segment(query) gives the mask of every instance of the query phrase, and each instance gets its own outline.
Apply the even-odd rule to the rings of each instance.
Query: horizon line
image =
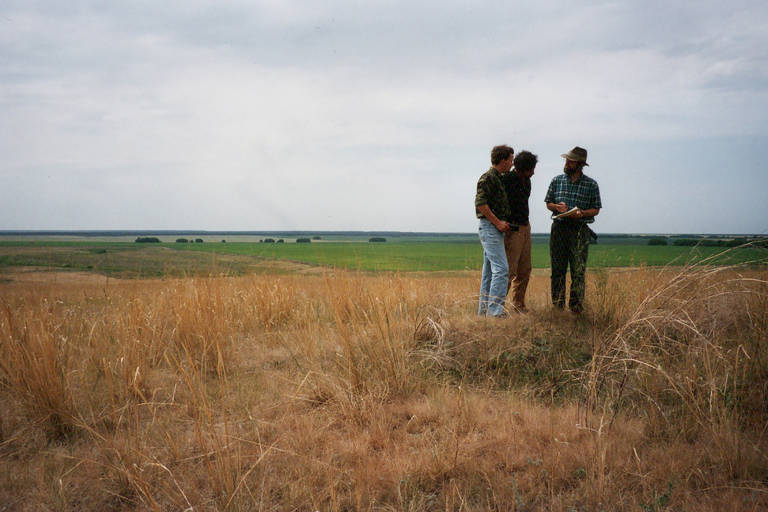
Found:
[[[418,236],[433,235],[448,236],[452,235],[475,236],[475,232],[413,231],[385,230],[201,230],[179,229],[37,229],[6,229],[0,231],[0,236],[55,236],[59,235],[80,236],[99,236],[168,235],[232,235],[237,236],[272,235],[280,234],[287,235],[307,235],[311,234],[320,235],[381,235]],[[767,237],[767,233],[741,233],[689,232],[685,233],[653,232],[602,232],[601,236],[662,236],[673,237],[690,236]],[[547,230],[546,232],[533,232],[532,235],[549,235]]]

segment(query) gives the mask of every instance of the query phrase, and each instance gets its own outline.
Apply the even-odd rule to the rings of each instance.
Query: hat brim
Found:
[[[582,163],[586,166],[590,166],[589,165],[586,161],[582,161],[578,159],[578,157],[569,153],[565,153],[567,154],[561,154],[561,157],[565,158],[565,159]]]

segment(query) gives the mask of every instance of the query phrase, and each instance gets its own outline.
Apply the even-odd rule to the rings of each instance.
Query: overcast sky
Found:
[[[768,233],[765,158],[768,145],[768,2],[757,1],[518,2],[438,1],[157,1],[1,0],[0,17],[0,229],[377,230],[475,232],[474,199],[477,179],[489,166],[490,147],[504,143],[539,154],[530,204],[533,232],[548,232],[550,221],[543,200],[550,179],[562,171],[562,154],[577,144],[589,150],[587,173],[600,184],[603,208],[594,226],[597,232],[670,233]]]

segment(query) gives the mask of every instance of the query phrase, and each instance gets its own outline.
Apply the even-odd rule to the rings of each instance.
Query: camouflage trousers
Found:
[[[580,312],[584,309],[585,285],[585,275],[590,239],[590,230],[585,223],[573,221],[556,221],[552,223],[550,240],[551,278],[551,292],[552,302],[555,307],[563,309],[565,305],[566,277],[567,271],[570,266],[571,283],[568,307],[575,312]]]

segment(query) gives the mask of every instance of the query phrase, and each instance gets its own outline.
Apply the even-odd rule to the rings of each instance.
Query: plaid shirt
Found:
[[[602,208],[598,184],[595,180],[583,174],[575,182],[571,183],[570,177],[563,173],[553,178],[550,184],[545,198],[545,202],[550,203],[558,203],[562,202],[566,204],[567,209],[577,207],[583,210],[595,208],[600,209]],[[594,217],[583,217],[582,221],[588,223],[594,222]]]
[[[502,174],[492,167],[480,177],[477,184],[477,190],[475,198],[476,218],[484,218],[477,208],[479,206],[488,205],[493,213],[499,220],[508,221],[510,216],[510,207],[503,183],[501,179]]]

